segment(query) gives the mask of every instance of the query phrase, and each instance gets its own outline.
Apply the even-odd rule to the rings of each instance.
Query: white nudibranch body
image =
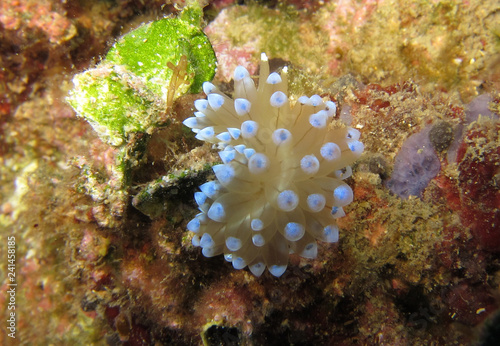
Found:
[[[200,211],[187,225],[187,229],[195,234],[192,243],[203,248],[203,255],[210,257],[224,253],[224,258],[232,263],[237,270],[248,266],[253,275],[260,276],[267,267],[271,274],[278,277],[287,269],[289,253],[295,253],[306,258],[315,258],[317,254],[317,240],[328,242],[337,242],[340,234],[335,220],[345,215],[343,208],[353,200],[353,193],[350,187],[342,181],[351,175],[352,171],[349,166],[360,156],[364,148],[359,139],[359,131],[348,127],[331,129],[329,125],[336,112],[336,104],[330,101],[325,101],[318,95],[300,97],[295,106],[291,107],[287,94],[287,73],[285,68],[279,73],[270,73],[267,57],[262,53],[258,88],[244,67],[240,66],[234,70],[234,98],[228,97],[207,81],[203,87],[208,99],[195,101],[196,114],[183,123],[194,131],[198,139],[215,144],[222,149],[219,154],[223,163],[213,167],[217,180],[205,183],[194,196]]]

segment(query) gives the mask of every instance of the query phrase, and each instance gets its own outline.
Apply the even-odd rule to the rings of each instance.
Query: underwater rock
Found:
[[[460,212],[463,224],[471,229],[472,233],[476,236],[483,248],[493,251],[500,251],[500,187],[499,182],[500,142],[500,121],[486,118],[471,125],[458,152],[458,166],[459,176],[458,180],[460,207]]]
[[[186,171],[176,175],[172,174],[164,176],[159,179],[147,184],[136,194],[132,200],[132,205],[141,212],[153,219],[157,218],[165,213],[170,205],[181,203],[189,203],[191,200],[196,187],[203,182],[205,182],[208,176],[212,174],[209,165],[206,169],[199,171]]]
[[[457,321],[467,325],[474,326],[483,321],[489,314],[497,309],[494,298],[488,291],[486,288],[471,284],[466,281],[451,288],[444,298],[445,302],[449,308],[451,317]]]

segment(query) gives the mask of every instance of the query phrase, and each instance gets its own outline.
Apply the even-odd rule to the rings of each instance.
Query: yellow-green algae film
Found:
[[[76,75],[73,80],[75,87],[70,93],[68,100],[79,116],[85,118],[104,141],[112,145],[119,146],[126,142],[129,134],[135,132],[150,132],[154,127],[165,123],[167,110],[174,100],[187,92],[196,93],[200,91],[203,81],[212,80],[215,73],[216,58],[210,42],[199,26],[202,13],[199,5],[194,4],[182,12],[179,17],[163,19],[145,24],[120,38],[110,50],[104,60],[95,68]]]

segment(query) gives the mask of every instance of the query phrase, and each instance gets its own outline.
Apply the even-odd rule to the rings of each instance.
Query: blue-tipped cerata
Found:
[[[196,114],[183,122],[196,133],[196,138],[213,144],[221,150],[219,155],[223,163],[212,168],[217,179],[200,186],[201,192],[196,192],[194,197],[200,211],[187,225],[187,229],[193,233],[192,245],[202,247],[203,255],[209,257],[221,254],[237,269],[249,268],[250,272],[257,276],[262,275],[266,268],[276,277],[283,275],[287,268],[289,253],[294,253],[309,259],[316,258],[318,251],[317,240],[333,243],[339,241],[339,230],[335,221],[346,214],[343,208],[353,201],[353,190],[342,181],[352,174],[351,164],[361,155],[364,149],[358,130],[332,122],[337,112],[337,105],[331,100],[315,95],[289,99],[287,93],[287,68],[277,72],[270,72],[267,56],[262,54],[258,88],[246,68],[238,66],[234,72],[234,92],[231,98],[221,92],[212,83],[203,83],[203,89],[208,98],[195,101]]]

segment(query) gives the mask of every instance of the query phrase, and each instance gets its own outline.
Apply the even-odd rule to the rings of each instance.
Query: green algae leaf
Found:
[[[158,21],[146,24],[121,38],[108,53],[106,60],[116,65],[123,65],[131,72],[144,78],[146,86],[151,90],[159,94],[165,93],[165,81],[171,79],[173,71],[166,66],[169,61],[177,66],[183,54],[188,58],[187,74],[194,73],[193,80],[184,88],[193,93],[199,92],[203,82],[212,79],[215,67],[215,55],[207,37],[199,28],[178,18],[171,19],[167,18]]]
[[[129,134],[135,132],[149,132],[155,127],[165,123],[168,119],[168,110],[176,98],[188,92],[195,93],[199,92],[204,81],[211,81],[215,73],[216,63],[215,54],[208,39],[199,27],[201,10],[197,4],[184,10],[178,18],[166,18],[143,25],[120,38],[111,49],[104,60],[96,67],[75,76],[73,80],[75,87],[70,93],[68,100],[79,116],[85,118],[104,141],[115,146],[126,144]]]

